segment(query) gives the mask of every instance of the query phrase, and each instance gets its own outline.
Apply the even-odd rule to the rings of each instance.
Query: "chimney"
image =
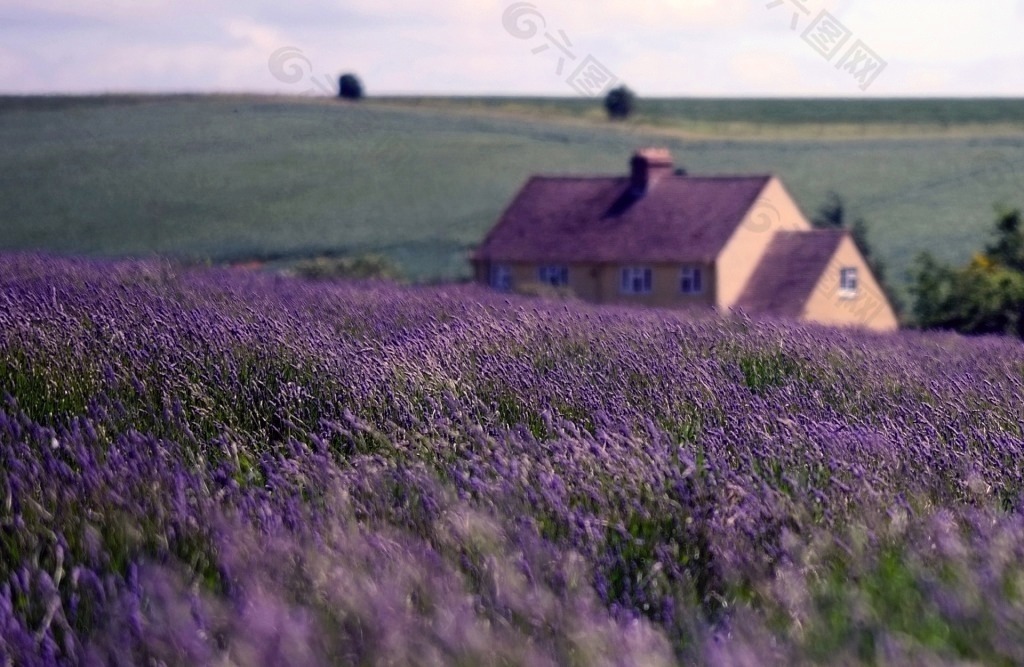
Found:
[[[631,184],[633,192],[638,195],[643,194],[655,185],[661,179],[673,173],[673,167],[671,155],[667,148],[645,148],[637,151],[631,159]]]

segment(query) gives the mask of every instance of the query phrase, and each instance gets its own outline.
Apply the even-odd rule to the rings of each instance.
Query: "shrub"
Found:
[[[615,120],[621,120],[626,118],[633,112],[636,99],[634,92],[626,86],[622,85],[611,90],[606,96],[604,101],[604,105],[610,119]]]
[[[354,74],[346,73],[339,78],[339,97],[350,100],[358,100],[362,98],[364,94],[362,85],[360,81]]]
[[[363,255],[338,257],[322,256],[298,262],[294,267],[295,273],[302,277],[313,279],[362,279],[399,280],[402,276],[401,271],[390,259],[378,254],[367,254]]]

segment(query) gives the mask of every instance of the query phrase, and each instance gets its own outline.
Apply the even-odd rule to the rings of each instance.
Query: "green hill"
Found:
[[[867,136],[979,134],[1024,132],[1024,99],[1008,98],[803,98],[641,98],[629,124],[676,130],[694,135],[776,138],[780,136],[816,135],[843,136],[862,138]],[[604,123],[606,116],[602,106],[585,97],[556,98],[546,97],[423,97],[407,96],[379,98],[388,104],[411,107],[503,113],[549,119],[558,118]]]
[[[994,204],[1024,205],[1024,131],[1014,122],[1022,102],[1010,100],[894,101],[886,104],[830,100],[651,100],[635,122],[613,125],[603,120],[593,101],[435,98],[388,99],[351,105],[327,99],[189,95],[160,97],[0,98],[0,248],[40,249],[65,253],[118,256],[157,253],[214,261],[380,252],[394,259],[415,280],[466,277],[465,253],[483,235],[524,180],[532,173],[621,173],[633,148],[648,144],[668,144],[679,164],[696,173],[778,172],[806,211],[814,211],[830,189],[843,194],[855,214],[866,216],[877,251],[898,283],[918,250],[930,250],[945,259],[962,259],[985,238]]]

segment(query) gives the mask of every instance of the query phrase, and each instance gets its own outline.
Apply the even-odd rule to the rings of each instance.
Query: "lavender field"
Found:
[[[1011,340],[911,333],[883,336],[734,317],[691,320],[675,314],[506,297],[468,286],[419,288],[313,283],[254,273],[184,269],[155,261],[114,263],[6,254],[0,267],[0,664],[297,664],[536,665],[1024,663],[1024,347]]]

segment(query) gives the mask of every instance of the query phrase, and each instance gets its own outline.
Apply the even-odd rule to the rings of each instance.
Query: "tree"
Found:
[[[621,120],[627,118],[633,111],[635,104],[636,96],[627,86],[622,85],[609,91],[604,101],[604,105],[611,120]]]
[[[995,242],[985,247],[985,253],[992,261],[1018,271],[1024,272],[1024,234],[1021,229],[1021,211],[1015,210],[997,209],[997,219],[995,225]]]
[[[915,298],[913,312],[917,324],[923,328],[953,328],[951,313],[953,302],[952,297],[955,279],[955,272],[951,267],[938,263],[930,253],[924,252],[917,256],[912,274],[914,280],[909,290]]]
[[[363,90],[361,82],[354,74],[346,73],[339,78],[339,97],[351,100],[360,100],[363,96]]]
[[[917,259],[911,291],[915,295],[914,314],[918,325],[924,328],[952,329],[967,334],[1006,334],[1024,337],[1024,236],[1021,229],[1021,215],[1019,210],[1007,211],[998,211],[994,227],[995,241],[987,246],[984,253],[976,253],[966,266],[955,268],[939,263],[929,253],[922,253]]]
[[[841,229],[845,227],[846,218],[845,211],[845,205],[841,197],[835,191],[829,191],[826,195],[826,200],[811,219],[812,226],[819,229]]]
[[[821,229],[848,229],[862,254],[871,267],[877,278],[879,272],[884,273],[884,268],[874,254],[873,249],[868,239],[868,232],[867,225],[863,218],[859,217],[849,221],[846,211],[846,207],[842,197],[833,191],[829,191],[826,196],[826,201],[811,220],[812,226]]]

